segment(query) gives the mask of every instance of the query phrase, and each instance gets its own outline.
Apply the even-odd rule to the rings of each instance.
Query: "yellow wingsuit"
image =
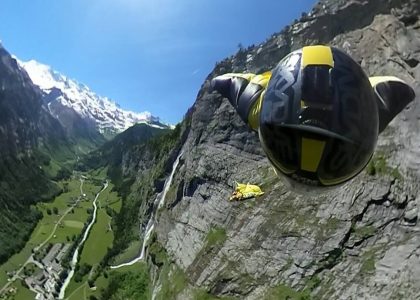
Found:
[[[240,74],[242,73],[229,73],[216,77],[212,82],[212,88],[222,92],[222,95],[228,97],[231,103],[237,103],[243,92],[248,85],[252,85],[256,87],[252,90],[255,92],[245,96],[250,98],[251,107],[249,109],[246,122],[253,131],[258,131],[259,123],[259,117],[266,88],[271,77],[271,72],[266,72],[258,75],[250,73]],[[375,76],[369,78],[371,85],[374,90],[378,106],[379,118],[379,132],[382,132],[389,123],[412,99],[408,101],[402,101],[406,99],[401,99],[401,95],[405,95],[411,91],[411,87],[401,79],[394,76]],[[230,99],[232,94],[232,89],[236,99]],[[230,95],[228,90],[226,89],[230,89]],[[239,106],[237,109],[240,110]]]
[[[245,74],[235,73],[230,73],[219,76],[215,78],[211,81],[211,88],[218,91],[221,95],[227,98],[236,110],[241,119],[254,131],[258,131],[260,124],[260,114],[268,85],[272,75],[271,71],[258,75],[249,73]],[[392,76],[379,76],[369,78],[374,93],[377,106],[379,124],[378,133],[382,132],[395,116],[405,108],[407,104],[414,100],[415,96],[415,92],[409,85],[399,78]],[[333,52],[330,47],[321,45],[317,46],[310,46],[302,48],[302,67],[319,65],[334,67],[335,62],[333,56]],[[313,173],[317,170],[317,167],[320,160],[320,156],[312,155],[314,153],[322,153],[322,149],[321,151],[302,152],[302,164],[301,168],[302,172]],[[353,172],[346,173],[344,177],[340,177],[338,182],[342,182],[360,172],[360,168],[356,168]],[[237,194],[243,200],[243,193],[241,189],[247,187],[247,185],[239,185],[237,190],[231,199],[238,199]],[[302,148],[314,150],[314,143],[310,145]],[[306,175],[300,178],[313,180],[310,176]],[[325,185],[335,185],[330,182],[327,184],[325,180],[320,183]],[[307,139],[302,139],[302,146],[304,144]],[[303,99],[301,105],[306,105]],[[323,147],[322,142],[315,145],[319,145]]]
[[[236,187],[235,191],[232,195],[229,200],[231,201],[238,200],[243,200],[260,196],[264,194],[259,186],[250,184],[246,184],[236,183]]]

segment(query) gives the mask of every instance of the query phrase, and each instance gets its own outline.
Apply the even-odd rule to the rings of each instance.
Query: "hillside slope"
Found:
[[[29,206],[41,200],[48,200],[61,191],[50,178],[57,175],[47,171],[51,166],[51,159],[59,156],[64,159],[74,155],[71,150],[73,146],[67,137],[63,128],[42,106],[42,95],[40,90],[34,86],[26,73],[21,71],[15,59],[0,45],[0,197],[0,219],[2,223],[0,230],[0,263],[6,261],[9,256],[19,249],[24,243],[40,215]]]

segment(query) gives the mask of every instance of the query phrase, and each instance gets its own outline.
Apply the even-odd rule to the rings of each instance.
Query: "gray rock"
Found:
[[[404,220],[410,223],[415,223],[417,221],[418,215],[418,208],[412,208],[404,213]]]

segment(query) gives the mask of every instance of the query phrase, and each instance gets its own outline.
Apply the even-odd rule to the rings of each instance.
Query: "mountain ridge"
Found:
[[[122,109],[117,103],[106,97],[99,96],[87,86],[76,81],[52,69],[50,66],[42,64],[34,60],[23,62],[18,60],[20,67],[26,71],[33,82],[36,85],[42,90],[45,96],[45,102],[51,114],[56,118],[62,122],[65,127],[74,126],[68,121],[61,121],[61,118],[68,120],[68,114],[77,115],[85,122],[87,127],[93,127],[103,135],[114,135],[121,132],[138,123],[144,123],[157,128],[169,128],[170,126],[161,122],[160,118],[154,116],[149,112],[138,113]]]

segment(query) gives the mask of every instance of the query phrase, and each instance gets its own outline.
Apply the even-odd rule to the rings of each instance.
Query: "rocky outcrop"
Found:
[[[159,212],[156,228],[156,240],[184,273],[188,283],[178,295],[178,299],[192,298],[193,290],[200,288],[213,295],[235,297],[239,299],[261,299],[293,290],[296,296],[310,295],[322,299],[417,299],[420,294],[420,285],[416,279],[420,274],[420,248],[418,216],[419,199],[419,109],[418,100],[407,107],[380,136],[376,153],[366,171],[350,182],[334,190],[296,194],[273,173],[254,133],[250,132],[227,101],[218,94],[209,92],[209,80],[219,74],[234,71],[262,72],[275,66],[284,55],[307,44],[326,43],[342,48],[353,56],[363,67],[369,75],[397,75],[413,85],[420,95],[420,22],[418,18],[420,7],[419,1],[373,1],[321,1],[311,13],[258,46],[240,50],[237,54],[219,63],[203,85],[192,110],[190,130],[181,150],[183,154],[166,201],[165,209]],[[239,203],[226,201],[234,187],[234,181],[260,183],[266,194],[260,198]],[[162,290],[162,276],[157,270],[155,280],[157,291]],[[209,233],[220,229],[220,238],[210,244]]]

